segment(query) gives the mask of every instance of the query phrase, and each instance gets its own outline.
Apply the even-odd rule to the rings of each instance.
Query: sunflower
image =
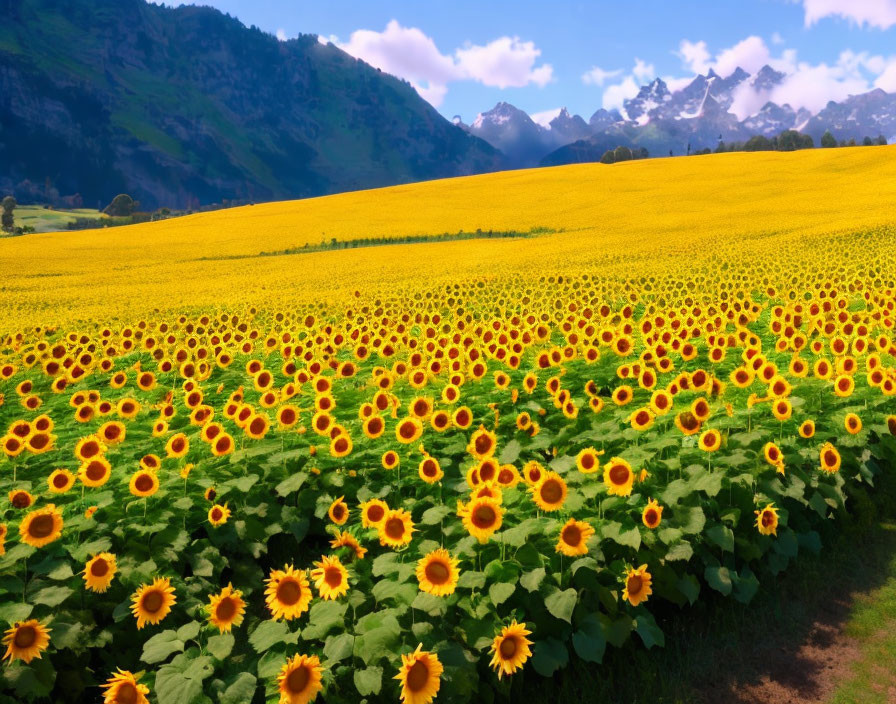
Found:
[[[105,689],[103,704],[150,704],[146,696],[150,691],[146,685],[139,684],[136,676],[129,671],[119,670],[100,687]]]
[[[548,471],[541,478],[530,490],[533,494],[534,501],[541,509],[547,512],[557,511],[562,508],[567,496],[568,491],[566,483],[560,475],[553,471]]]
[[[700,449],[706,452],[714,452],[721,447],[721,433],[716,429],[708,429],[701,434],[698,443]]]
[[[461,429],[466,430],[472,424],[473,418],[472,411],[466,406],[461,406],[455,410],[452,416],[452,421],[454,425]]]
[[[641,432],[648,430],[653,424],[655,416],[648,408],[641,408],[632,413],[629,417],[629,421],[632,428]]]
[[[375,439],[379,437],[383,434],[385,427],[385,422],[379,415],[372,415],[365,420],[363,424],[363,432],[368,439]]]
[[[519,472],[513,464],[506,464],[500,466],[496,479],[496,483],[503,489],[507,489],[515,487],[521,480],[521,477]]]
[[[117,565],[115,556],[110,553],[99,553],[92,558],[87,562],[83,571],[83,577],[85,581],[85,587],[90,590],[98,593],[102,593],[106,592],[117,570]]]
[[[403,509],[392,509],[387,512],[381,522],[377,525],[378,535],[381,545],[392,547],[401,547],[410,543],[412,533],[416,530],[409,512]]]
[[[336,534],[336,536],[330,543],[331,548],[348,547],[353,551],[356,559],[364,559],[368,549],[361,546],[357,539],[351,533],[343,531]]]
[[[647,504],[642,513],[642,522],[647,528],[652,530],[657,528],[660,525],[662,518],[663,507],[654,499],[649,499]]]
[[[156,625],[170,613],[172,605],[176,604],[175,589],[171,586],[168,578],[155,578],[152,584],[144,584],[140,586],[131,598],[132,604],[131,609],[133,614],[137,619],[137,629],[141,630],[146,624]]]
[[[792,405],[789,399],[779,399],[773,403],[772,407],[774,416],[780,421],[788,420],[792,414]]]
[[[329,450],[332,457],[339,458],[344,457],[351,453],[353,446],[352,440],[348,434],[344,432],[341,432],[331,439],[330,447]]]
[[[166,454],[168,458],[181,458],[185,456],[189,450],[189,441],[184,433],[178,433],[169,438],[166,444]]]
[[[109,421],[100,426],[97,432],[97,436],[105,443],[109,445],[115,445],[121,443],[126,438],[126,426],[119,421]]]
[[[633,606],[637,606],[641,603],[647,600],[652,593],[651,584],[651,576],[647,569],[647,565],[644,564],[637,568],[628,568],[626,572],[625,581],[625,586],[623,590],[623,599],[629,601]]]
[[[266,581],[265,600],[274,620],[282,618],[286,620],[292,620],[308,610],[312,597],[312,593],[304,570],[295,570],[292,565],[288,565],[282,570],[272,570],[269,577]]]
[[[129,483],[129,489],[131,494],[137,497],[148,497],[153,495],[159,490],[159,480],[155,472],[143,469],[138,471],[133,474]]]
[[[232,437],[227,432],[221,432],[214,440],[212,443],[212,454],[217,457],[228,455],[234,451],[235,445]]]
[[[77,443],[74,451],[76,458],[82,461],[88,461],[104,454],[107,448],[96,436],[92,435],[80,439]]]
[[[599,469],[599,456],[603,453],[596,451],[594,447],[589,447],[579,452],[576,459],[576,465],[579,471],[585,474],[596,473]]]
[[[231,512],[226,503],[222,505],[216,503],[208,510],[208,521],[216,528],[226,523],[231,516]]]
[[[45,432],[33,432],[27,439],[25,443],[25,449],[34,454],[42,454],[53,449],[56,436]]]
[[[848,375],[844,374],[837,377],[834,381],[834,389],[836,396],[843,398],[851,396],[855,387],[854,379]]]
[[[383,500],[374,498],[364,502],[359,505],[361,513],[362,526],[365,528],[376,528],[381,524],[389,509],[388,505]]]
[[[444,474],[437,459],[430,456],[426,455],[420,463],[418,467],[418,475],[423,481],[429,484],[433,484],[441,480]]]
[[[228,584],[219,594],[209,596],[209,603],[206,608],[209,615],[208,619],[210,623],[218,628],[220,633],[230,632],[233,626],[239,626],[242,622],[246,604],[242,597],[242,591],[232,589],[232,584]]]
[[[349,510],[348,506],[344,500],[344,496],[341,496],[334,501],[333,501],[328,510],[328,516],[333,523],[340,526],[345,524],[349,516]]]
[[[498,672],[499,681],[503,675],[511,675],[522,667],[532,654],[530,647],[533,643],[526,638],[531,633],[524,624],[519,624],[514,619],[511,624],[502,628],[501,633],[494,638],[491,647],[493,656],[490,665]]]
[[[150,471],[157,471],[161,466],[161,460],[156,454],[145,454],[140,460],[139,464],[142,469]]]
[[[467,505],[459,504],[458,515],[462,518],[463,524],[467,531],[481,543],[487,542],[493,533],[501,527],[503,518],[503,510],[500,505],[495,499],[488,497],[481,497],[470,501]]]
[[[284,664],[279,673],[277,679],[280,696],[279,704],[307,704],[315,699],[322,688],[322,669],[319,659],[316,655],[296,655]]]
[[[5,542],[8,532],[8,528],[6,524],[0,523],[0,556],[5,555],[6,551],[5,546]]]
[[[556,545],[556,551],[570,557],[587,554],[588,550],[586,542],[595,532],[594,528],[588,523],[570,518],[568,522],[561,528],[559,539]]]
[[[31,511],[23,518],[19,526],[19,531],[22,541],[36,548],[41,548],[53,542],[61,537],[62,529],[64,524],[62,516],[53,503],[42,508]]]
[[[480,428],[474,432],[467,447],[467,452],[473,456],[476,460],[483,460],[489,458],[494,454],[496,447],[496,435],[492,432],[487,430],[484,425],[480,425]]]
[[[315,568],[311,570],[310,575],[321,598],[325,600],[334,600],[345,594],[349,590],[348,579],[348,572],[336,556],[324,556],[320,561],[314,562]]]
[[[16,622],[6,631],[2,643],[8,647],[2,660],[10,659],[10,663],[18,659],[22,660],[27,664],[36,658],[41,659],[41,652],[47,649],[50,641],[49,634],[52,631],[34,618],[26,621]]]
[[[691,411],[684,411],[676,415],[675,420],[675,425],[684,435],[689,436],[693,435],[700,431],[701,423]]]
[[[8,497],[11,505],[16,509],[26,509],[33,505],[34,501],[33,495],[28,491],[20,489],[21,490],[13,490],[9,492]]]
[[[777,510],[773,504],[769,504],[763,509],[755,511],[757,517],[756,521],[756,525],[759,531],[763,535],[776,535],[776,531],[778,524],[778,515]]]
[[[429,553],[417,562],[416,573],[420,590],[439,597],[446,596],[454,593],[459,577],[458,560],[452,557],[447,550],[440,548]]]
[[[395,678],[401,682],[402,691],[400,697],[403,704],[429,704],[436,696],[440,688],[443,667],[437,656],[433,653],[422,651],[421,643],[412,654],[402,654],[402,664]]]
[[[799,434],[802,438],[809,439],[813,437],[815,433],[815,424],[813,420],[805,420],[799,427]]]
[[[381,463],[384,469],[390,470],[399,467],[400,459],[396,452],[392,450],[389,450],[384,452],[381,458]]]
[[[625,385],[621,385],[614,390],[612,394],[612,400],[616,405],[621,406],[628,404],[632,400],[633,396],[632,387]]]
[[[415,442],[421,437],[423,430],[423,426],[421,422],[418,418],[409,415],[397,423],[395,430],[395,436],[399,443],[406,444],[410,444]]]
[[[2,439],[2,448],[7,457],[14,458],[23,452],[25,448],[25,444],[23,440],[15,435],[7,434]]]
[[[607,487],[609,495],[615,495],[625,497],[631,494],[634,481],[634,474],[629,463],[623,459],[614,456],[605,466],[603,480]]]
[[[844,419],[844,427],[849,434],[855,435],[862,431],[862,422],[860,417],[854,413],[847,413]]]
[[[830,442],[826,442],[820,450],[820,467],[822,471],[831,474],[835,473],[840,469],[841,463],[841,456],[835,447]]]
[[[650,402],[650,408],[654,415],[659,416],[667,414],[671,409],[673,405],[673,400],[672,396],[668,391],[662,390],[653,391]]]

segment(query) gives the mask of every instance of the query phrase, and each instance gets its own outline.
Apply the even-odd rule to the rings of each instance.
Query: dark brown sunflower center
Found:
[[[432,561],[425,567],[425,573],[428,580],[435,585],[439,585],[447,583],[449,581],[450,573],[448,568],[444,563],[436,561]]]
[[[437,473],[437,466],[434,460],[429,459],[424,462],[423,467],[423,474],[428,477],[434,477]]]
[[[486,435],[481,435],[476,438],[475,444],[475,448],[478,453],[483,455],[488,453],[492,448],[492,441],[490,437]]]
[[[836,465],[836,455],[830,450],[825,452],[824,456],[824,460],[826,465],[832,467]]]
[[[417,660],[409,670],[407,676],[407,688],[413,692],[421,691],[427,684],[429,677],[429,669],[425,663],[421,660]]]
[[[339,587],[342,583],[342,575],[341,570],[336,566],[326,568],[324,576],[325,582],[332,588]]]
[[[103,558],[96,558],[91,565],[90,571],[92,576],[100,578],[105,576],[109,571],[109,565],[107,560]]]
[[[162,608],[164,600],[161,592],[156,589],[145,594],[142,600],[141,605],[144,611],[153,614],[157,612]]]
[[[594,455],[587,453],[581,457],[581,465],[583,469],[589,469],[593,468],[595,461]]]
[[[97,481],[101,479],[105,476],[105,466],[100,462],[91,462],[86,471],[86,476],[92,481]]]
[[[764,511],[762,515],[762,524],[764,527],[768,527],[774,524],[775,518],[774,514],[770,511]]]
[[[575,525],[570,525],[563,528],[562,537],[563,541],[568,545],[576,547],[581,543],[582,537],[582,533],[579,527]]]
[[[487,528],[492,526],[496,521],[497,516],[493,508],[487,505],[481,505],[474,510],[472,516],[472,520],[475,525],[480,528]]]
[[[345,509],[344,505],[340,503],[334,505],[332,510],[334,519],[338,521],[342,519],[345,515]]]
[[[152,477],[145,473],[138,476],[135,482],[135,488],[140,492],[147,492],[151,490],[153,486],[153,482]]]
[[[131,682],[125,682],[119,686],[114,700],[115,704],[135,704],[139,701],[137,688]]]
[[[276,594],[278,601],[288,606],[292,606],[300,600],[301,594],[301,588],[298,582],[293,579],[288,579],[279,584]]]
[[[66,475],[60,473],[55,476],[53,480],[54,487],[58,488],[62,488],[66,486],[68,482],[68,479]]]
[[[628,578],[627,583],[627,587],[629,595],[635,595],[641,592],[643,584],[643,580],[641,576],[637,575],[633,575]]]
[[[30,500],[28,494],[25,492],[18,492],[14,494],[12,501],[13,508],[24,508],[30,505]]]
[[[37,641],[37,631],[35,627],[29,625],[27,626],[23,626],[17,629],[15,634],[14,641],[15,646],[23,649],[31,647]]]
[[[217,521],[221,520],[222,516],[223,518],[223,512],[217,507],[212,510],[212,520]]]
[[[377,523],[383,519],[384,513],[384,509],[379,505],[371,505],[367,510],[367,516],[368,520],[374,523]]]
[[[645,516],[646,522],[650,525],[655,525],[658,521],[658,515],[656,510],[651,508],[645,512]]]
[[[287,677],[286,682],[287,688],[291,693],[296,694],[303,692],[306,688],[310,680],[310,673],[308,668],[304,665],[292,671]]]
[[[499,650],[501,657],[508,660],[514,657],[518,649],[518,645],[515,637],[510,636],[505,638],[500,642]]]
[[[44,514],[36,517],[32,520],[29,526],[28,531],[32,537],[40,539],[45,538],[53,533],[54,525],[54,520],[52,516]]]
[[[405,529],[403,521],[398,518],[390,518],[385,525],[385,532],[387,536],[393,539],[398,539],[402,537]]]
[[[623,465],[616,464],[610,469],[609,476],[611,482],[615,485],[623,485],[628,482],[630,475],[629,469]]]
[[[234,599],[229,597],[226,597],[218,603],[216,610],[216,617],[222,621],[230,621],[235,615],[237,611],[237,605]]]
[[[413,437],[415,433],[415,427],[413,423],[409,422],[406,422],[401,425],[400,430],[400,434],[403,438],[407,439]]]

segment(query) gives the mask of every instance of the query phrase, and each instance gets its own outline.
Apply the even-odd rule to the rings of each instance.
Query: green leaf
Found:
[[[682,498],[692,493],[693,489],[688,481],[681,479],[676,479],[669,483],[662,495],[662,503],[669,506],[676,504]]]
[[[558,589],[548,596],[545,600],[545,605],[549,612],[557,618],[571,623],[571,617],[577,601],[577,593],[575,589],[571,588],[562,591]]]
[[[84,626],[81,622],[66,623],[55,620],[52,623],[52,642],[55,648],[60,649],[70,648],[77,651],[83,650],[87,646]]]
[[[685,574],[678,581],[677,585],[679,590],[688,600],[692,606],[697,600],[700,590],[700,584],[697,578],[693,575]]]
[[[331,662],[337,662],[351,656],[353,650],[354,640],[354,636],[349,633],[343,633],[331,636],[326,639],[323,651],[324,656]]]
[[[0,605],[0,620],[12,624],[18,621],[27,620],[33,609],[33,605],[19,602],[11,602]]]
[[[222,693],[219,700],[220,704],[245,704],[252,701],[257,687],[257,680],[255,676],[248,672],[241,672],[237,676],[233,683]]]
[[[448,506],[438,505],[428,509],[422,514],[420,522],[425,525],[434,525],[440,523],[444,518],[452,513],[452,511]]]
[[[607,642],[616,647],[621,647],[628,638],[633,627],[634,621],[630,616],[623,614],[614,619],[605,614],[599,614],[598,617],[602,625]]]
[[[184,651],[184,642],[177,637],[177,633],[173,630],[166,630],[152,637],[144,643],[141,659],[148,664],[155,664],[166,660],[172,653]]]
[[[601,663],[606,647],[606,641],[603,629],[599,620],[595,614],[588,614],[582,620],[572,638],[573,646],[578,656],[587,662]]]
[[[309,475],[305,472],[296,472],[277,484],[275,491],[281,497],[286,496],[299,490],[307,479]]]
[[[497,606],[507,600],[515,592],[515,584],[503,582],[498,582],[491,585],[489,589],[489,596],[492,602]]]
[[[209,637],[206,649],[210,654],[220,661],[224,661],[230,654],[235,644],[235,637],[229,632]]]
[[[522,586],[530,592],[534,592],[538,590],[546,575],[546,570],[540,567],[523,574],[519,581]]]
[[[193,621],[181,627],[177,630],[177,638],[185,642],[196,638],[200,632],[201,624],[197,621]]]
[[[274,645],[286,641],[289,635],[289,629],[286,623],[282,621],[267,620],[262,622],[258,626],[249,637],[249,641],[256,652],[261,653],[267,650]]]
[[[401,629],[394,617],[384,620],[384,625],[373,629],[356,638],[354,646],[354,655],[358,657],[368,666],[377,662],[391,653],[399,646]]]
[[[691,475],[691,482],[694,490],[702,491],[710,497],[715,497],[721,489],[722,479],[724,472],[718,471],[710,472],[702,467]]]
[[[737,582],[734,591],[734,597],[740,602],[745,604],[750,602],[757,592],[760,585],[758,580],[754,573],[748,568],[744,567],[738,576]]]
[[[667,561],[675,561],[680,560],[689,561],[693,554],[693,549],[691,545],[688,541],[682,541],[669,548],[664,559]]]
[[[52,607],[58,606],[66,600],[70,595],[74,593],[74,590],[65,586],[53,586],[46,587],[35,594],[32,599],[35,604],[40,604]]]
[[[156,672],[154,691],[159,704],[196,704],[203,698],[202,681],[198,679],[189,679],[173,665],[164,665]]]
[[[544,677],[551,677],[555,671],[566,666],[569,659],[569,653],[564,643],[552,638],[535,642],[532,659],[532,664],[535,670]]]
[[[698,534],[703,530],[705,523],[705,515],[701,507],[680,507],[675,510],[674,516],[683,532],[687,534]]]
[[[512,439],[506,444],[499,457],[499,462],[502,464],[510,464],[516,462],[519,456],[521,449],[521,445],[516,439]]]
[[[611,521],[604,524],[602,528],[602,533],[604,538],[612,540],[618,544],[623,546],[630,547],[635,550],[638,550],[641,544],[641,536],[639,528],[635,526],[625,529],[621,523]]]
[[[638,615],[635,620],[636,624],[635,629],[642,640],[645,646],[649,649],[655,646],[663,647],[665,644],[665,639],[662,631],[656,623],[653,616],[649,612],[645,612]]]
[[[720,524],[715,524],[706,530],[705,533],[709,541],[720,547],[724,551],[734,552],[734,534],[731,528]]]
[[[326,601],[318,600],[312,604],[308,618],[308,624],[302,633],[302,637],[307,640],[323,640],[329,631],[337,627],[341,629],[345,628],[345,615],[348,605],[337,601]]]
[[[477,589],[482,589],[486,582],[485,576],[482,572],[472,571],[463,571],[460,575],[457,586],[462,588]]]
[[[797,556],[799,544],[796,535],[792,529],[788,529],[779,530],[774,545],[775,552],[786,557],[792,558]]]
[[[732,580],[728,568],[723,566],[709,566],[705,568],[704,576],[709,586],[727,597],[732,591]]]
[[[358,693],[361,697],[372,695],[376,695],[380,693],[382,685],[383,668],[378,666],[372,666],[362,670],[356,669],[353,676],[354,683]]]

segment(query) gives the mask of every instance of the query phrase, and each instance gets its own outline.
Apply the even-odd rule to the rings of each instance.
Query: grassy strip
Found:
[[[621,648],[608,648],[600,666],[571,657],[569,666],[548,680],[528,669],[498,696],[498,700],[554,703],[589,701],[664,704],[753,702],[749,689],[769,680],[798,691],[803,701],[828,701],[833,693],[832,704],[896,701],[896,675],[892,667],[896,658],[896,468],[890,468],[871,495],[858,488],[850,503],[852,513],[839,515],[826,526],[820,555],[803,555],[777,578],[761,575],[762,588],[747,606],[714,596],[705,586],[694,607],[655,606],[655,617],[666,635],[666,648],[647,650],[636,637]],[[809,640],[823,650],[828,644],[817,633],[827,633],[845,627],[847,635],[858,639],[861,654],[835,692],[831,692],[818,663],[796,657],[798,649]]]
[[[531,238],[547,234],[552,234],[563,231],[542,227],[534,227],[528,231],[485,231],[478,229],[473,232],[441,233],[432,235],[411,235],[400,237],[368,237],[349,240],[338,240],[334,239],[316,244],[307,243],[303,245],[275,251],[263,251],[256,254],[227,255],[197,258],[193,261],[207,261],[230,260],[293,255],[317,252],[380,246],[482,239],[500,239]]]

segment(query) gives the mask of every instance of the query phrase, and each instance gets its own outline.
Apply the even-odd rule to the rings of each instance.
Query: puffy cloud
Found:
[[[530,117],[534,122],[544,127],[549,128],[550,126],[550,122],[560,114],[562,107],[531,114]]]
[[[884,30],[896,24],[896,0],[803,0],[805,26],[810,26],[827,17],[840,17],[861,26],[866,25]]]
[[[716,72],[723,77],[730,75],[739,67],[751,74],[756,72],[771,61],[771,55],[765,43],[760,37],[752,35],[719,53],[713,62]]]
[[[397,20],[391,20],[382,32],[363,29],[352,32],[348,42],[342,43],[332,36],[330,41],[348,53],[384,71],[409,81],[423,98],[436,107],[441,104],[451,82],[465,80],[473,80],[488,86],[500,88],[525,86],[531,83],[542,87],[553,79],[553,70],[550,64],[536,65],[541,53],[533,42],[523,41],[516,37],[500,37],[483,46],[469,45],[459,48],[451,55],[442,53],[431,38],[418,28],[402,26]]]
[[[632,73],[635,78],[640,81],[651,81],[655,76],[655,69],[653,64],[649,64],[636,57],[635,60],[635,64]]]
[[[888,65],[883,70],[874,82],[874,86],[888,92],[896,92],[896,59],[892,59]]]
[[[608,86],[603,92],[602,101],[602,107],[608,110],[613,109],[622,109],[624,100],[632,98],[636,96],[639,90],[639,85],[635,80],[633,76],[629,75],[622,82]]]
[[[457,68],[463,76],[477,81],[485,85],[503,89],[509,87],[521,87],[533,82],[541,88],[553,79],[553,70],[550,64],[535,65],[542,52],[530,41],[522,41],[517,37],[500,37],[483,46],[472,45],[456,50],[455,55]]]
[[[711,56],[709,52],[705,41],[691,42],[688,40],[681,40],[677,54],[682,60],[683,64],[696,74],[705,74],[710,68],[710,60]]]
[[[587,85],[603,86],[608,79],[614,78],[622,74],[622,69],[610,70],[605,70],[594,65],[589,71],[585,72],[582,76],[582,81]]]

